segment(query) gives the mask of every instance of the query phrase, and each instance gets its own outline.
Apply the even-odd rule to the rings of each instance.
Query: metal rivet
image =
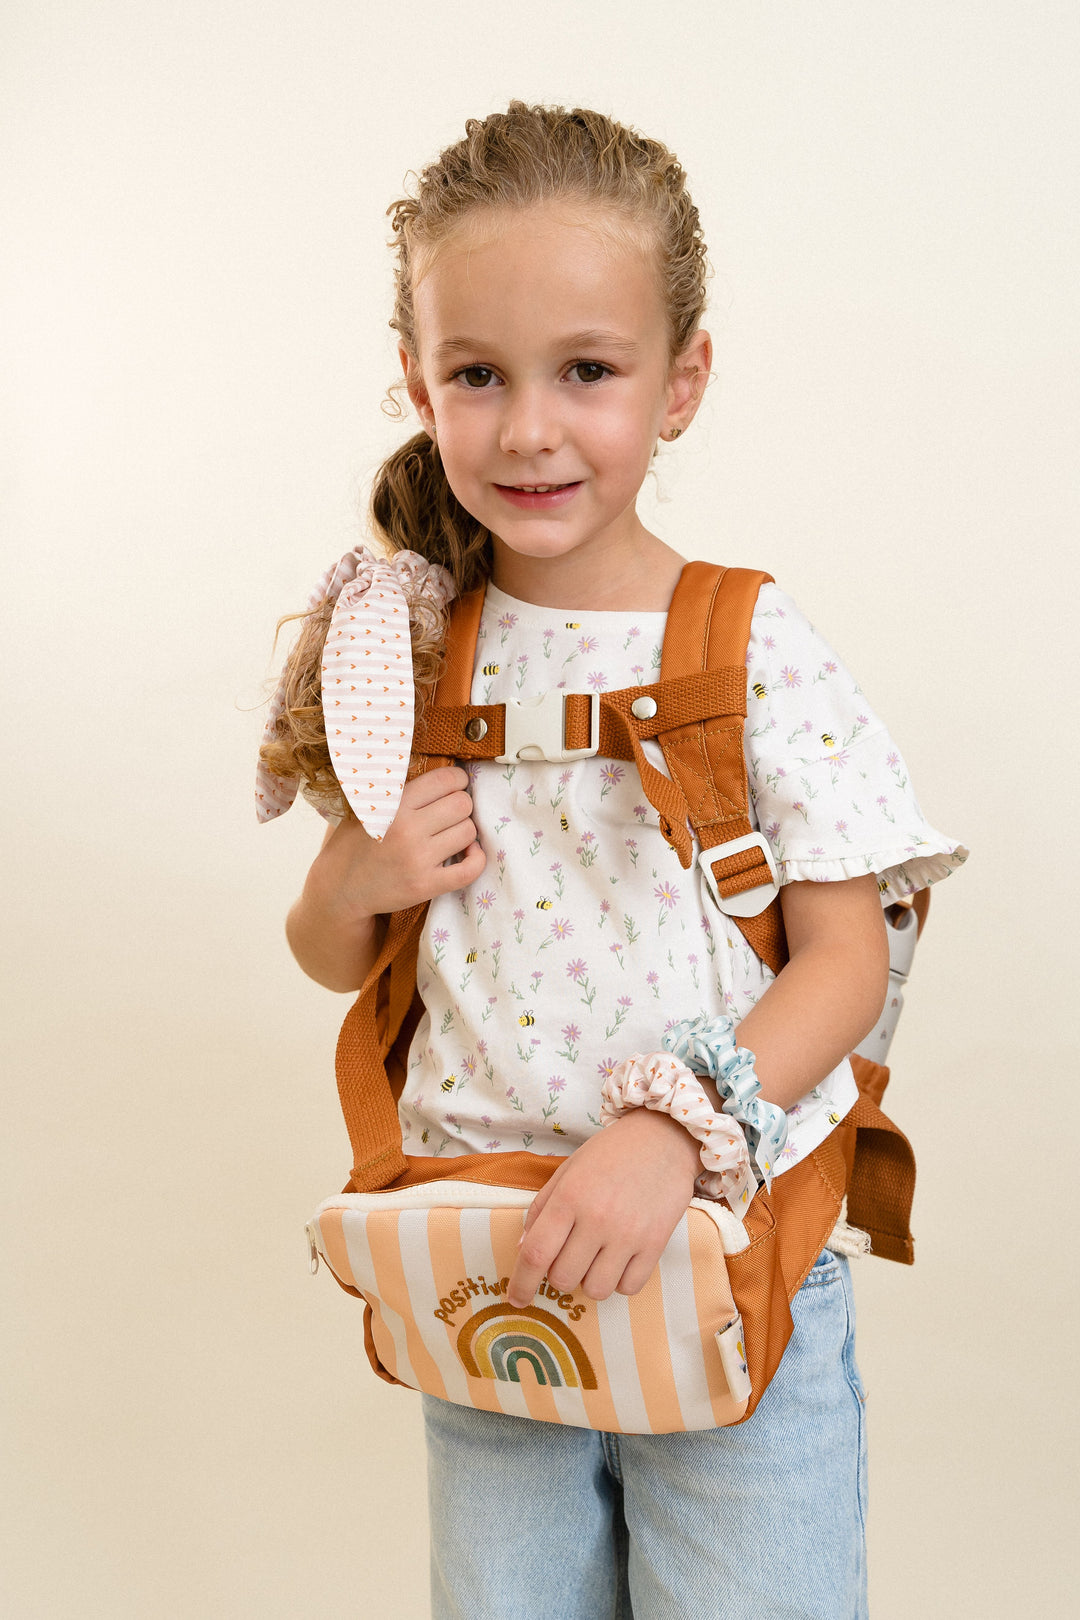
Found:
[[[473,717],[465,724],[464,733],[467,739],[473,742],[478,742],[484,738],[488,730],[487,724],[481,717]]]
[[[650,696],[643,696],[634,700],[631,705],[631,712],[636,718],[644,720],[653,718],[657,712],[657,704],[655,699]]]

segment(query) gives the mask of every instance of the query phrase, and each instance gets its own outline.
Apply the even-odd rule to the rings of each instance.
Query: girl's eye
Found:
[[[455,373],[455,377],[462,380],[468,388],[476,390],[488,387],[495,374],[490,368],[479,366],[471,366]]]
[[[594,384],[610,373],[609,368],[598,362],[583,362],[576,362],[570,369],[578,374],[578,381],[585,384]]]

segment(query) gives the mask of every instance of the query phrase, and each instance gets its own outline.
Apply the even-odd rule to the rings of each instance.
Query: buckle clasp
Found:
[[[697,858],[707,888],[718,910],[731,917],[750,917],[759,915],[778,895],[781,887],[776,862],[771,849],[763,835],[759,832],[701,850]],[[769,879],[754,887],[726,897],[721,895],[713,870],[713,863],[755,848],[759,849],[765,858],[769,873]]]
[[[515,763],[520,760],[544,760],[554,762],[564,762],[597,755],[599,746],[600,707],[598,693],[579,694],[588,697],[590,744],[581,748],[565,747],[565,701],[570,694],[556,688],[530,699],[505,703],[504,752],[494,757],[498,763]]]

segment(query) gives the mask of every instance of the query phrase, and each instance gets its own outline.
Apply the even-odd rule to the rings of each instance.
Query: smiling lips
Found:
[[[498,484],[494,485],[501,496],[513,505],[530,509],[544,509],[563,504],[571,499],[580,485],[580,481],[563,484],[553,484],[530,486],[509,486]]]

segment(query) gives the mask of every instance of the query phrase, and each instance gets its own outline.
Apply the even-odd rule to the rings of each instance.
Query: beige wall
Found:
[[[666,456],[650,520],[682,551],[769,568],[842,652],[905,748],[929,816],[973,846],[969,868],[938,891],[895,1054],[893,1109],[920,1149],[916,1269],[865,1262],[857,1279],[872,1442],[872,1576],[875,1620],[1049,1611],[1074,1591],[1075,1308],[1061,1297],[1075,1246],[1074,888],[1068,834],[1076,819],[1077,245],[1066,201],[1076,173],[1078,14],[1066,3],[594,3],[373,6],[349,2],[11,3],[2,20],[6,331],[2,524],[16,544],[6,606],[11,945],[4,1226],[12,1288],[3,1609],[20,1620],[415,1618],[426,1614],[425,1518],[418,1402],[375,1383],[361,1363],[359,1310],[306,1267],[302,1223],[348,1165],[330,1067],[343,1001],[306,982],[287,957],[280,922],[319,834],[307,810],[257,829],[250,782],[272,623],[356,537],[363,481],[399,432],[378,410],[393,375],[384,212],[407,170],[510,95],[597,105],[671,142],[688,168],[712,248],[716,384],[690,436]]]

